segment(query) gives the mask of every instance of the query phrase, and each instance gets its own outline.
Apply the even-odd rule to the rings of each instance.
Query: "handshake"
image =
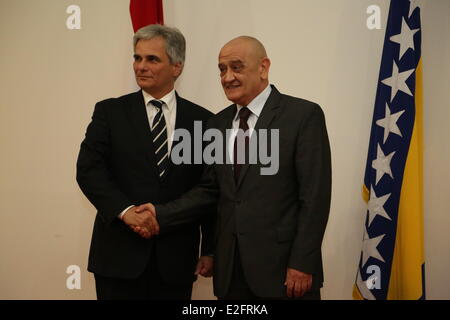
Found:
[[[156,210],[153,204],[148,203],[138,206],[134,206],[128,209],[123,215],[122,220],[135,232],[139,234],[142,238],[148,239],[153,236],[159,234],[159,225],[156,219]]]

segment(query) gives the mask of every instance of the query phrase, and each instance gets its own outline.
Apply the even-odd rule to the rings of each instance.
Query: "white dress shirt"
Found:
[[[164,102],[162,108],[166,123],[167,130],[168,144],[168,151],[170,155],[173,140],[174,132],[175,128],[176,114],[177,106],[176,101],[175,88],[173,90],[161,98],[155,100],[159,100]],[[146,107],[147,115],[151,130],[153,121],[153,120],[157,113],[157,109],[154,105],[149,102],[156,99],[146,92],[142,90],[143,95]]]
[[[175,88],[173,90],[161,98],[160,99],[156,99],[148,93],[143,90],[142,91],[145,103],[147,115],[150,127],[152,129],[153,120],[156,115],[158,110],[150,101],[154,100],[158,100],[164,102],[162,108],[164,117],[166,122],[168,150],[169,154],[170,155],[174,134],[175,127],[177,106],[176,99]],[[126,211],[134,206],[132,205],[125,209],[119,214],[119,218],[122,218]]]
[[[267,100],[272,90],[270,85],[269,85],[257,96],[246,106],[251,112],[247,122],[249,128],[250,134],[255,127],[258,119]],[[231,161],[233,164],[234,148],[234,141],[238,132],[240,119],[239,118],[239,111],[244,107],[237,104],[237,110],[236,114],[233,119],[232,124],[232,131],[229,137],[228,144],[228,150]]]

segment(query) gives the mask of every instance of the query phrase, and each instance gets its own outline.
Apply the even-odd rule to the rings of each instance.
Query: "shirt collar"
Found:
[[[170,111],[172,111],[171,109],[173,108],[175,99],[176,99],[175,90],[176,89],[174,89],[160,99],[156,99],[157,100],[163,101]],[[143,97],[144,97],[146,107],[151,100],[155,100],[155,98],[144,90],[142,90]]]
[[[259,117],[266,102],[272,90],[270,85],[268,85],[265,89],[248,104],[247,107],[256,117]],[[239,112],[243,107],[244,106],[238,105],[237,106],[237,111],[233,121],[237,121]]]

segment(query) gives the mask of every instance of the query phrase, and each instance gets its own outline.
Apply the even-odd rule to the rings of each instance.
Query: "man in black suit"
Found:
[[[320,292],[323,282],[321,246],[329,213],[331,194],[331,156],[324,115],[319,105],[305,100],[282,94],[273,86],[269,85],[268,78],[270,63],[263,45],[256,39],[249,37],[239,37],[227,43],[220,52],[219,63],[221,82],[226,95],[234,104],[220,112],[209,121],[209,127],[219,130],[225,138],[227,129],[254,129],[253,134],[244,146],[257,137],[261,146],[260,129],[279,130],[279,140],[271,140],[267,144],[272,153],[278,152],[279,162],[275,174],[263,175],[264,164],[260,161],[240,164],[235,154],[243,152],[233,135],[228,138],[226,150],[233,160],[231,164],[215,163],[206,168],[201,183],[179,199],[165,204],[144,204],[138,208],[138,213],[148,209],[156,215],[162,235],[170,228],[188,223],[200,215],[203,207],[218,203],[217,232],[214,273],[214,293],[221,299],[256,299],[260,298],[289,299],[320,299]],[[253,149],[247,147],[246,159],[256,158]],[[146,233],[136,227],[142,236],[151,236],[151,232]]]
[[[94,273],[98,299],[190,299],[193,283],[197,274],[212,276],[212,239],[215,214],[198,214],[204,217],[201,221],[194,219],[188,224],[171,229],[169,233],[146,240],[133,232],[132,227],[145,227],[153,217],[148,212],[136,213],[137,206],[145,202],[162,203],[178,198],[199,181],[203,168],[202,164],[193,165],[185,164],[175,165],[171,162],[170,153],[174,146],[173,135],[175,129],[185,129],[192,133],[195,121],[206,122],[212,114],[205,109],[180,97],[174,90],[174,83],[182,72],[185,56],[185,39],[177,29],[158,25],[150,25],[137,31],[134,37],[134,70],[137,83],[142,90],[118,98],[105,100],[97,103],[81,147],[77,163],[77,180],[83,192],[97,210],[89,256],[88,270]],[[202,238],[201,254],[199,259],[200,225]]]

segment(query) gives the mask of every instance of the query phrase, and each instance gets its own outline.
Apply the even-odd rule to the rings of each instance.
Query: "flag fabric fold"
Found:
[[[403,299],[425,299],[423,232],[422,147],[422,74],[421,51],[421,9],[417,0],[393,0],[390,5],[374,108],[363,189],[363,198],[368,202],[364,227],[362,249],[353,294],[354,299],[384,300]]]
[[[162,0],[130,0],[130,4],[129,8],[134,32],[147,25],[152,24],[164,24]]]

